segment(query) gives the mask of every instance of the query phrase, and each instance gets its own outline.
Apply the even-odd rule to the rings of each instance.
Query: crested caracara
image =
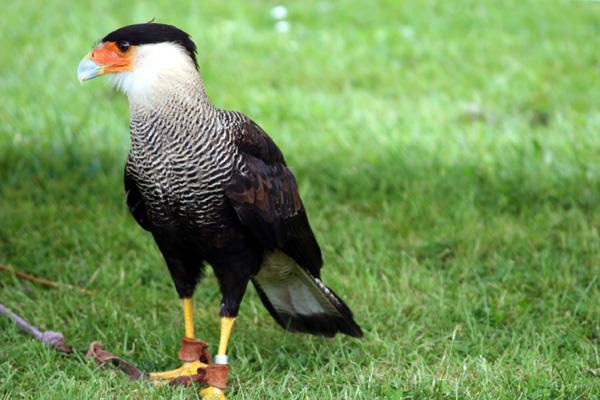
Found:
[[[338,332],[362,338],[362,332],[347,305],[320,280],[322,256],[299,195],[295,179],[278,147],[258,125],[242,113],[216,108],[208,97],[198,70],[195,45],[187,33],[173,26],[155,23],[128,25],[109,33],[79,64],[78,77],[81,82],[106,74],[114,86],[127,95],[129,101],[131,146],[124,172],[126,202],[137,223],[152,234],[163,256],[183,305],[186,337],[193,340],[192,296],[206,263],[213,268],[222,296],[220,311],[221,337],[215,364],[227,364],[226,349],[232,327],[248,284],[253,283],[263,303],[277,323],[286,330],[330,337]],[[151,374],[154,379],[166,379],[195,374],[202,362],[187,360],[179,369]],[[210,388],[213,394],[222,395],[218,389]]]

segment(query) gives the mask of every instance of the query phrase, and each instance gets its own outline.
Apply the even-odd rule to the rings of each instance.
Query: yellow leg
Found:
[[[198,368],[205,368],[207,365],[199,361],[195,361],[191,362],[184,362],[182,366],[179,368],[172,370],[160,372],[153,372],[149,374],[150,379],[160,384],[172,379],[182,376],[187,376],[196,375]],[[182,301],[184,315],[185,331],[185,335],[187,338],[194,339],[193,307],[193,303],[192,298],[184,298]]]
[[[184,298],[182,301],[184,315],[185,331],[185,336],[192,339],[194,338],[194,334],[193,311],[193,302],[192,298]]]
[[[235,317],[221,317],[221,332],[219,346],[218,351],[218,355],[226,355],[226,352],[231,333],[235,321]]]
[[[221,332],[218,353],[214,360],[215,364],[227,364],[228,362],[226,352],[232,329],[235,321],[235,317],[221,317]],[[220,389],[212,386],[201,391],[200,394],[204,400],[225,400],[224,392]]]

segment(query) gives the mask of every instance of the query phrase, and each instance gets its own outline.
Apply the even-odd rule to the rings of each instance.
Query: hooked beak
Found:
[[[94,48],[89,54],[85,56],[79,64],[77,71],[78,78],[81,83],[101,75],[118,72],[131,71],[133,63],[132,62],[135,51],[133,48],[125,52],[120,50],[114,42],[103,42]]]
[[[104,74],[103,68],[90,59],[89,55],[86,55],[79,64],[77,71],[78,80],[82,83],[87,80],[89,80],[101,75]]]

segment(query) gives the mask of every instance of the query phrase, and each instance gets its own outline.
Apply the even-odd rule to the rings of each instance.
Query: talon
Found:
[[[163,381],[169,381],[175,378],[198,375],[198,368],[206,368],[208,365],[199,361],[195,361],[191,362],[184,362],[182,366],[179,368],[167,371],[157,372],[153,372],[149,374],[149,379],[155,383],[160,384],[169,383]]]
[[[201,395],[203,400],[225,400],[225,396],[223,391],[222,390],[215,387],[210,386],[210,387],[204,389],[200,391],[200,395]]]

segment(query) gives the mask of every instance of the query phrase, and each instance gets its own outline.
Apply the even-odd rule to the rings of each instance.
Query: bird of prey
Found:
[[[215,108],[206,93],[196,58],[196,47],[188,34],[174,26],[152,22],[125,26],[106,35],[80,63],[77,71],[80,82],[102,75],[108,75],[113,84],[129,98],[131,146],[124,172],[124,183],[128,208],[139,225],[152,234],[163,256],[183,306],[186,338],[193,339],[192,296],[206,263],[213,268],[222,296],[220,311],[221,336],[215,364],[228,364],[226,350],[232,327],[248,284],[251,280],[263,303],[277,323],[287,330],[331,337],[338,332],[362,338],[362,332],[347,304],[320,280],[322,255],[310,225],[293,176],[276,144],[256,123],[242,113]],[[179,369],[151,374],[155,380],[196,374],[201,362],[188,360]],[[210,393],[222,396],[220,390],[213,387]]]

